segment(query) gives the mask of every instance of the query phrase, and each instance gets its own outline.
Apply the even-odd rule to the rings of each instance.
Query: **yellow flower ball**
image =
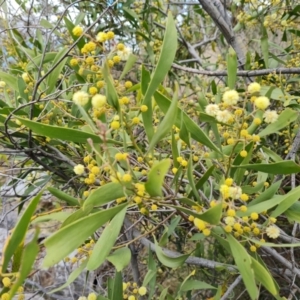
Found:
[[[248,201],[249,200],[249,196],[247,194],[243,193],[240,197],[241,200],[244,201]]]
[[[117,49],[120,51],[124,50],[125,47],[124,44],[120,43],[117,44]]]
[[[225,184],[230,187],[230,185],[231,187],[233,183],[233,179],[232,178],[228,178],[226,179],[225,180]]]
[[[246,150],[242,150],[240,153],[241,158],[242,157],[246,157],[248,153],[247,152]]]
[[[259,109],[264,110],[270,105],[270,102],[268,98],[264,96],[259,96],[261,97],[256,98],[254,102],[255,106]]]
[[[118,121],[112,121],[114,122],[110,122],[112,123],[110,124],[112,129],[116,130],[120,128],[120,122]]]
[[[123,181],[126,182],[130,182],[132,180],[132,176],[129,174],[124,174],[122,178]]]
[[[100,108],[104,106],[105,106],[106,102],[106,96],[99,94],[97,94],[92,97],[92,101],[91,102],[93,107],[96,108]]]
[[[131,81],[126,81],[124,85],[126,89],[127,89],[131,88],[133,84],[132,83]]]
[[[115,35],[114,32],[110,31],[108,31],[107,34],[107,39],[109,40],[113,39]]]
[[[237,103],[239,99],[239,95],[237,91],[233,90],[228,90],[230,91],[226,91],[223,95],[223,98],[222,99],[225,104],[228,105],[228,106],[237,104]]]
[[[91,95],[95,95],[98,91],[96,87],[91,87],[89,88],[89,92]]]
[[[145,105],[142,105],[140,108],[140,109],[142,112],[146,112],[148,109],[149,108]]]
[[[78,60],[75,58],[74,58],[70,60],[70,64],[71,66],[75,66],[78,65]]]
[[[73,98],[72,98],[74,103],[80,106],[83,106],[87,104],[89,99],[89,94],[84,91],[79,91],[73,94]]]
[[[6,277],[5,276],[2,280],[3,286],[6,287],[10,287],[11,283],[11,282],[10,278]]]
[[[257,249],[253,244],[250,248],[251,253],[252,252],[256,252]]]
[[[236,215],[236,211],[233,209],[228,209],[227,212],[227,216],[234,217]]]
[[[261,88],[260,84],[256,82],[251,83],[248,87],[248,89],[247,89],[250,94],[252,94],[260,92]]]
[[[138,291],[139,295],[143,296],[146,295],[147,291],[146,287],[143,286],[139,288]]]
[[[96,175],[100,173],[100,168],[96,166],[94,166],[93,168],[92,166],[91,173],[95,175]]]
[[[73,170],[76,175],[82,175],[85,171],[85,169],[83,165],[81,164],[77,164],[79,165],[74,166]]]
[[[209,236],[211,234],[211,230],[206,228],[206,230],[205,228],[202,232],[205,236]]]
[[[77,36],[81,36],[83,32],[83,28],[79,26],[75,26],[72,30],[73,35],[79,37]]]
[[[119,63],[121,60],[121,58],[117,55],[112,58],[112,59],[114,63]]]
[[[103,32],[99,32],[96,37],[96,40],[101,43],[105,42],[108,38],[107,34]]]
[[[132,123],[135,124],[139,124],[140,122],[140,121],[139,117],[135,117],[132,119]]]
[[[253,214],[252,212],[250,216],[252,220],[256,220],[260,217],[259,216],[256,212],[253,212]]]

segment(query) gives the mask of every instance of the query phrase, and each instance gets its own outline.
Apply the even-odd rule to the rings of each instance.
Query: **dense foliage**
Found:
[[[2,285],[1,300],[11,299],[17,292],[19,300],[24,299],[24,293],[37,290],[59,300],[62,290],[74,297],[91,300],[99,299],[286,299],[300,298],[299,235],[300,208],[299,159],[297,152],[300,144],[299,121],[300,5],[295,1],[227,0],[171,1],[60,1],[50,6],[43,1],[1,3],[0,139],[3,222],[8,204],[13,203],[20,214],[4,245],[0,268]],[[57,273],[65,272],[69,279],[57,280],[50,286],[37,283],[36,278],[54,267]],[[81,278],[82,290],[68,288],[77,277]]]

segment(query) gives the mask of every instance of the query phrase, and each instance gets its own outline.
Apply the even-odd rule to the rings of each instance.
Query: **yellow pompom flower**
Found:
[[[121,51],[124,50],[125,46],[123,45],[125,44],[119,43],[117,45],[117,50]]]
[[[277,227],[272,225],[272,226],[267,227],[266,232],[267,236],[271,238],[275,239],[280,235],[280,231]]]
[[[246,150],[242,150],[240,153],[241,158],[242,157],[246,157],[248,153],[247,152]]]
[[[114,122],[110,122],[112,123],[110,124],[112,129],[116,130],[120,128],[120,122],[118,121],[112,121]]]
[[[241,200],[244,201],[248,201],[249,200],[249,196],[247,194],[243,193],[240,197]]]
[[[268,98],[264,96],[263,96],[256,98],[254,102],[255,106],[259,109],[264,110],[270,105],[270,102]]]
[[[132,180],[132,176],[129,174],[124,174],[122,178],[123,181],[126,182],[130,182]]]
[[[75,26],[72,31],[73,35],[79,37],[77,36],[81,36],[83,32],[83,28],[79,26]]]
[[[85,169],[83,165],[81,164],[77,164],[79,165],[74,166],[73,170],[76,175],[82,175],[84,173]]]
[[[139,117],[135,117],[132,119],[132,123],[135,124],[139,124],[140,122],[140,121]]]
[[[72,98],[74,103],[80,106],[83,106],[87,104],[89,99],[89,94],[84,91],[79,91],[73,94],[73,98]]]
[[[140,109],[142,112],[146,112],[148,109],[149,108],[145,105],[142,105],[140,108]]]
[[[239,99],[239,95],[237,91],[233,90],[228,90],[230,91],[227,91],[223,94],[223,98],[222,99],[225,104],[229,106],[237,104],[237,103]]]
[[[92,101],[91,102],[93,107],[96,108],[100,108],[104,106],[105,106],[106,102],[106,96],[99,94],[97,94],[92,97]]]
[[[253,214],[252,212],[250,216],[252,220],[256,220],[260,217],[259,216],[256,212],[253,212]]]
[[[152,204],[151,209],[154,211],[156,211],[158,208],[156,204]]]
[[[95,175],[96,175],[100,173],[100,168],[96,166],[94,166],[93,168],[92,166],[91,173]]]
[[[211,230],[206,228],[206,230],[205,228],[202,232],[205,236],[209,236],[211,234]]]
[[[225,184],[230,187],[230,185],[231,187],[233,183],[233,179],[232,178],[228,178],[226,179],[225,180]]]
[[[256,82],[252,82],[254,83],[249,84],[248,89],[247,89],[250,94],[252,94],[260,92],[261,88],[260,84]]]
[[[73,66],[79,65],[78,64],[78,60],[76,58],[72,58],[70,61],[70,65]]]
[[[227,212],[227,216],[234,217],[236,215],[236,211],[233,209],[228,209]]]
[[[96,300],[97,299],[97,295],[94,293],[90,293],[87,298],[87,300]]]
[[[127,89],[131,88],[133,84],[132,83],[131,81],[126,81],[124,85],[126,89]]]
[[[206,223],[200,219],[196,218],[194,220],[194,225],[201,231],[205,229],[206,227]]]
[[[10,278],[6,277],[5,276],[2,280],[3,286],[6,287],[10,287],[11,283],[11,282]]]
[[[96,87],[91,87],[89,88],[89,92],[91,95],[95,95],[98,91]]]
[[[109,40],[113,39],[115,35],[114,32],[110,31],[108,31],[107,34],[107,39]]]
[[[255,247],[257,246],[251,245],[250,250],[252,252],[256,252],[257,248]]]
[[[102,43],[106,41],[108,38],[107,34],[104,32],[99,32],[96,37],[96,39],[97,41]]]
[[[138,291],[139,295],[143,296],[146,295],[147,291],[146,287],[143,286],[139,288]]]

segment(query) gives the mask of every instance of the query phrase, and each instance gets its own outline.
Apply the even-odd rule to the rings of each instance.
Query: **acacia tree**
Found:
[[[72,283],[79,275],[86,274],[82,290],[71,289],[72,296],[92,299],[239,299],[279,299],[299,297],[298,236],[300,215],[298,177],[299,168],[297,152],[300,142],[298,127],[299,94],[298,87],[300,34],[299,23],[300,5],[295,1],[221,1],[217,0],[181,1],[119,1],[104,3],[89,1],[63,1],[48,7],[43,1],[19,2],[15,5],[2,4],[1,17],[2,36],[0,121],[2,170],[5,181],[1,190],[4,208],[12,201],[20,213],[17,223],[5,242],[1,263],[2,290],[1,299],[11,299],[18,290],[20,300],[31,285],[57,299],[61,297],[58,293]],[[39,286],[34,280],[43,269],[57,266],[55,288]],[[57,276],[61,264],[70,273],[67,282]],[[54,223],[57,228],[45,236],[41,229]],[[51,196],[51,203],[43,206],[43,198]]]

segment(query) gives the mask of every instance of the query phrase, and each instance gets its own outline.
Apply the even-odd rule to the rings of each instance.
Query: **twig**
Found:
[[[227,298],[233,290],[240,282],[242,280],[242,276],[240,274],[230,286],[224,294],[220,300],[224,300],[227,299]]]

